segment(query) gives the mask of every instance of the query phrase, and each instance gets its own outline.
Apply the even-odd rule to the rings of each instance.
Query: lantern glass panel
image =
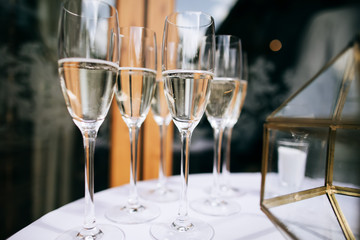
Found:
[[[326,195],[316,197],[290,204],[287,204],[272,208],[271,211],[281,222],[285,224],[289,231],[291,231],[297,239],[345,239],[340,226],[334,214]]]
[[[360,239],[360,198],[356,197],[343,195],[339,194],[336,194],[336,198],[345,217],[347,219],[351,229],[352,229],[356,239]]]
[[[360,154],[360,130],[356,129],[337,129],[336,136],[336,140],[334,154],[334,169],[337,169],[333,173],[333,177],[334,185],[346,187],[360,187],[360,162],[359,158]]]

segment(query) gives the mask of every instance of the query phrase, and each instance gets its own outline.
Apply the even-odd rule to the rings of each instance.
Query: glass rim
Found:
[[[156,32],[150,28],[142,26],[122,26],[120,27],[119,28],[119,34],[122,35],[121,32],[121,30],[126,29],[141,29],[152,34],[156,37]]]
[[[229,40],[234,40],[240,42],[241,42],[241,38],[237,36],[228,34],[218,34],[220,35],[215,35],[215,39],[220,38],[224,38],[226,37],[231,39]]]
[[[172,25],[174,25],[178,27],[191,29],[194,28],[201,28],[208,27],[215,24],[214,20],[212,16],[204,12],[200,11],[177,11],[179,12],[174,12],[167,16],[166,18],[166,22]],[[185,26],[187,25],[180,25],[169,19],[174,16],[176,15],[199,15],[206,16],[209,20],[210,21],[206,24],[203,24],[199,26],[197,25]]]
[[[240,56],[241,55],[243,54],[242,45],[242,43],[241,38],[238,37],[234,35],[226,35],[219,34],[221,35],[215,35],[215,44],[216,48],[217,48],[223,44],[223,41],[226,41],[226,44],[229,45],[230,48],[238,48]],[[242,55],[241,58],[243,58]]]
[[[117,17],[117,10],[115,7],[108,3],[104,1],[100,0],[76,0],[75,1],[92,2],[96,2],[104,5],[110,7],[108,8],[114,10],[114,13],[107,16],[103,16],[96,18],[89,17],[75,12],[70,10],[68,6],[65,6],[71,2],[73,2],[74,0],[65,0],[62,4],[62,9],[64,9],[64,11],[73,16],[81,18],[96,19],[100,18],[104,19],[108,19],[112,18]]]
[[[242,78],[236,77],[237,78],[231,77],[219,77],[215,76],[215,73],[212,80],[215,81],[230,81],[243,82],[241,81],[248,82],[245,80],[240,79]]]

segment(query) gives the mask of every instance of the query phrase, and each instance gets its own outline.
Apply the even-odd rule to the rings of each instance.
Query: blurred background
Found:
[[[61,1],[35,0],[0,0],[0,19],[2,24],[0,38],[0,192],[0,239],[6,238],[48,212],[76,199],[83,197],[84,185],[82,137],[68,114],[60,88],[57,71],[57,24]],[[215,16],[216,34],[231,34],[241,38],[243,50],[246,52],[249,72],[248,77],[249,85],[244,107],[239,120],[233,130],[231,172],[260,172],[261,164],[263,124],[267,116],[295,91],[319,71],[321,67],[339,53],[360,32],[360,4],[354,0],[294,0],[290,1],[280,0],[176,0],[175,11],[200,10]],[[213,155],[212,129],[204,116],[192,135],[190,173],[211,172]],[[111,113],[100,129],[95,152],[95,192],[109,187],[109,160],[111,127],[110,123]],[[180,158],[180,136],[174,127],[173,158],[173,174],[179,174]],[[116,0],[110,1],[114,5]]]

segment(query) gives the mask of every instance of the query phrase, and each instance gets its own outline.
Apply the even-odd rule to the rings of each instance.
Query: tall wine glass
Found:
[[[85,216],[83,226],[67,232],[57,238],[62,240],[69,239],[124,239],[124,234],[120,229],[114,226],[103,225],[97,226],[95,217],[94,194],[94,156],[95,142],[98,130],[107,115],[113,97],[118,75],[119,51],[118,18],[116,9],[106,3],[94,0],[68,0],[62,6],[59,27],[58,63],[60,82],[67,108],[74,122],[81,132],[83,137],[85,157]]]
[[[241,76],[241,85],[239,93],[237,96],[235,106],[233,112],[229,116],[229,120],[226,125],[224,133],[225,139],[225,159],[223,160],[222,173],[222,179],[220,195],[224,197],[232,197],[239,196],[245,193],[240,189],[231,185],[230,175],[231,146],[232,132],[234,126],[237,122],[241,113],[245,100],[247,92],[248,78],[248,70],[247,57],[246,53],[243,53],[243,57],[242,66],[243,70]]]
[[[240,207],[236,202],[228,201],[221,197],[220,192],[220,184],[219,179],[220,175],[221,157],[222,139],[224,130],[231,114],[234,110],[237,95],[240,93],[241,82],[240,78],[242,69],[241,68],[241,56],[242,52],[241,47],[241,42],[237,37],[229,35],[218,35],[216,38],[215,71],[214,78],[212,82],[211,89],[210,99],[206,109],[206,115],[209,122],[213,129],[214,137],[213,184],[210,196],[204,199],[200,199],[192,202],[191,207],[196,211],[204,214],[218,216],[224,216],[233,214],[239,212]]]
[[[213,228],[208,224],[200,220],[195,219],[188,217],[188,201],[187,196],[189,165],[189,151],[191,135],[204,113],[210,94],[210,87],[213,76],[214,64],[215,41],[214,36],[214,22],[212,17],[200,12],[176,12],[167,17],[165,23],[162,51],[162,66],[166,99],[173,121],[180,132],[182,145],[181,152],[181,180],[180,203],[177,217],[168,223],[158,223],[153,225],[150,229],[150,234],[156,239],[211,239],[214,233]]]
[[[179,197],[178,191],[176,191],[168,186],[166,181],[165,170],[165,158],[166,142],[167,128],[171,121],[171,117],[166,101],[164,91],[164,82],[160,75],[156,82],[156,87],[154,96],[151,102],[151,108],[153,115],[155,121],[159,127],[160,133],[160,159],[159,166],[158,181],[155,188],[147,189],[142,192],[141,196],[146,199],[158,202],[168,202],[177,200]]]
[[[106,217],[115,222],[120,223],[131,224],[147,222],[159,216],[160,210],[157,206],[147,203],[140,202],[137,189],[137,168],[138,136],[139,130],[147,115],[150,108],[150,104],[154,94],[156,81],[156,60],[157,56],[156,51],[156,39],[155,32],[149,29],[141,27],[120,27],[121,45],[121,55],[119,73],[119,77],[115,94],[118,107],[121,113],[122,117],[129,129],[131,157],[130,168],[130,190],[127,202],[121,205],[115,206],[109,209],[106,213]]]

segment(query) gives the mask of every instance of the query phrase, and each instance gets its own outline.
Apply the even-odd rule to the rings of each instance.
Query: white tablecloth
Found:
[[[242,189],[244,193],[242,196],[231,199],[241,204],[241,211],[237,214],[225,217],[221,217],[207,216],[196,212],[189,208],[189,215],[207,222],[214,228],[215,232],[214,240],[283,239],[284,238],[271,222],[262,212],[259,205],[260,197],[260,189],[261,173],[237,173],[231,175],[231,179],[232,185]],[[32,239],[41,240],[55,239],[59,235],[64,232],[77,226],[81,226],[83,221],[84,199],[79,199],[45,215],[21,230],[9,238],[9,240],[28,240]],[[131,225],[117,224],[124,232],[127,240],[143,240],[152,239],[149,233],[149,229],[152,223],[157,222],[170,222],[175,218],[178,208],[178,201],[168,203],[159,203],[158,205],[161,209],[161,215],[154,220],[148,223]],[[124,185],[119,187],[108,189],[95,194],[95,208],[97,223],[115,224],[107,219],[104,215],[105,211],[118,203],[126,201],[128,185]],[[206,190],[212,182],[212,174],[196,174],[189,176],[189,183],[188,196],[189,201],[208,196]],[[139,191],[144,188],[154,186],[156,180],[138,182]],[[179,176],[173,176],[168,179],[168,183],[178,187],[180,182]]]

